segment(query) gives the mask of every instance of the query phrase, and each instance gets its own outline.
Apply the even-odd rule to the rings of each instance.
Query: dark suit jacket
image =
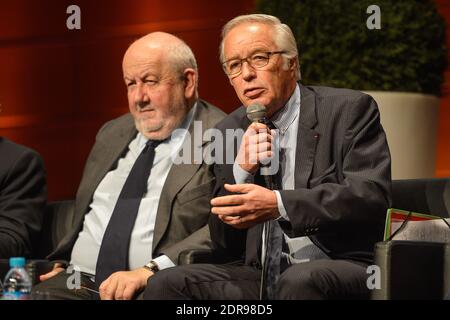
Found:
[[[0,258],[8,258],[12,256],[33,256],[33,243],[37,243],[42,224],[47,194],[45,172],[42,159],[35,151],[0,137]]]
[[[153,258],[165,253],[174,263],[178,263],[178,255],[184,249],[209,248],[211,244],[209,230],[207,223],[210,211],[210,203],[214,182],[211,167],[200,161],[200,163],[172,165],[164,185],[158,207],[154,235],[152,253]],[[89,210],[93,195],[99,184],[108,172],[116,168],[118,161],[127,152],[129,143],[136,137],[137,131],[131,114],[127,114],[104,125],[97,135],[96,142],[88,158],[77,194],[74,213],[71,219],[71,228],[52,254],[48,255],[50,259],[69,259],[74,244],[82,228],[85,215]],[[199,100],[193,120],[202,122],[202,133],[207,129],[212,127],[226,115],[215,107],[203,101]],[[193,135],[193,125],[188,129]]]
[[[374,242],[382,239],[385,214],[391,200],[391,182],[390,155],[385,134],[381,125],[377,105],[371,97],[363,93],[351,90],[322,87],[308,87],[300,85],[301,101],[295,163],[295,190],[281,190],[280,194],[290,222],[280,223],[285,233],[291,237],[308,236],[318,246],[333,258],[347,258],[365,261],[371,261]],[[210,220],[210,227],[212,240],[218,250],[225,250],[227,254],[237,257],[244,257],[247,264],[259,265],[262,224],[244,231],[235,229],[223,223],[213,215]],[[246,129],[250,123],[246,116],[245,107],[240,107],[217,125],[218,130],[242,128]],[[223,183],[235,183],[233,175],[232,165],[217,164],[213,167],[216,178],[215,195],[227,195],[223,187]],[[234,150],[229,141],[224,152]]]

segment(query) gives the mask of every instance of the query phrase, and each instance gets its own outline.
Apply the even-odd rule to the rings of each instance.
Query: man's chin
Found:
[[[142,132],[141,130],[141,132],[147,139],[152,140],[158,141],[165,140],[169,135],[165,133],[157,131],[158,132]]]
[[[168,135],[166,131],[167,131],[163,124],[155,125],[151,126],[147,125],[145,125],[141,122],[136,122],[136,127],[138,131],[148,139],[153,140],[164,140],[167,136]]]
[[[145,121],[137,121],[135,122],[137,130],[148,139],[153,140],[164,140],[168,138],[172,134],[173,130],[179,126],[179,122],[175,121],[169,118],[158,122],[149,122],[145,123]]]
[[[266,103],[268,103],[263,99],[250,99],[252,100],[248,99],[250,100],[245,101],[244,105],[246,106],[244,107],[249,107],[250,105],[259,104],[263,105],[267,107]]]

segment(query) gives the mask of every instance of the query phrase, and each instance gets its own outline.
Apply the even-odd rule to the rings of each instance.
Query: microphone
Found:
[[[259,103],[257,103],[250,105],[246,110],[247,118],[252,122],[257,122],[264,123],[267,111],[265,106]]]
[[[258,122],[259,123],[266,123],[266,115],[267,111],[265,106],[259,103],[255,103],[247,107],[246,111],[247,117],[252,123]],[[260,164],[260,173],[264,178],[264,180],[268,189],[273,190],[274,186],[271,174],[270,163],[265,164]]]

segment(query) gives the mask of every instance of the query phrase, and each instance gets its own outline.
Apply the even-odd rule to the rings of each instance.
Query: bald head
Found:
[[[197,73],[197,64],[193,53],[186,43],[177,37],[168,33],[162,32],[153,32],[139,39],[132,43],[125,53],[123,61],[123,68],[129,67],[133,65],[140,64],[157,63],[172,69],[172,71],[181,75],[185,69],[190,68],[194,69]]]
[[[130,45],[130,48],[137,47],[143,48],[144,47],[161,47],[164,43],[168,46],[185,45],[184,41],[173,35],[168,33],[162,32],[154,32],[144,36],[140,38]]]

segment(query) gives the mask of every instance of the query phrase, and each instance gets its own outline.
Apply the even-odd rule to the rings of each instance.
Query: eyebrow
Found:
[[[150,76],[155,76],[153,75],[149,72],[147,72],[145,73],[141,76],[139,76],[140,79],[144,79]],[[129,77],[126,75],[123,76],[124,80],[134,80],[134,78],[133,77]]]
[[[272,51],[266,48],[257,48],[253,50],[245,57],[249,57],[258,52],[265,52]],[[241,59],[243,58],[239,58],[239,55],[235,55],[228,59],[224,60],[224,63],[233,60]]]

